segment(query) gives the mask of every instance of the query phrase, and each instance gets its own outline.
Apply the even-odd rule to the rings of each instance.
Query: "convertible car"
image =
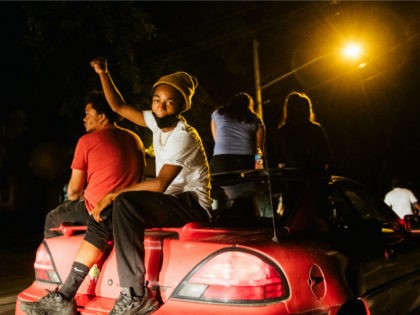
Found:
[[[209,222],[191,222],[182,227],[153,228],[146,231],[145,243],[146,253],[147,283],[162,306],[152,314],[198,314],[237,314],[284,315],[288,314],[311,315],[420,315],[420,233],[417,216],[408,216],[402,223],[392,210],[364,186],[350,179],[338,176],[313,177],[292,169],[265,169],[253,171],[242,171],[212,175],[213,212],[215,217]],[[16,314],[22,314],[18,301],[36,301],[61,284],[67,275],[83,237],[84,227],[61,226],[64,235],[44,240],[37,250],[34,266],[35,281],[17,296]],[[80,315],[108,314],[121,290],[117,274],[113,246],[110,242],[109,250],[103,260],[93,267],[77,293],[76,299]]]

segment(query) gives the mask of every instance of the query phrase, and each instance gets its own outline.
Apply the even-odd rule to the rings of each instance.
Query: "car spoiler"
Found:
[[[87,226],[83,225],[70,225],[63,223],[64,224],[60,224],[60,226],[56,228],[50,228],[51,231],[58,231],[63,233],[63,235],[67,236],[71,236],[76,232],[82,231],[86,231],[87,230]]]

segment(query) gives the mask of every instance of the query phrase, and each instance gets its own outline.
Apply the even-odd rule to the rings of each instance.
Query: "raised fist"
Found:
[[[106,58],[102,57],[95,57],[90,63],[95,72],[99,74],[108,72],[107,66],[107,62]]]

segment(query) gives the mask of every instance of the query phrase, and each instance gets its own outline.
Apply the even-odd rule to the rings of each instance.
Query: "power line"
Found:
[[[280,15],[270,18],[264,18],[264,20],[258,22],[254,25],[249,27],[245,27],[217,36],[198,42],[156,57],[153,59],[166,60],[188,53],[190,54],[199,52],[201,50],[205,50],[222,44],[238,36],[245,37],[249,36],[250,41],[255,34],[261,34],[267,29],[287,23],[294,18],[306,12],[311,10],[307,4],[300,6],[292,11],[288,12],[284,15]],[[237,11],[232,14],[226,15],[223,18],[235,17],[254,11],[256,8],[248,8],[239,12]],[[206,21],[195,29],[202,29],[210,23]],[[267,12],[272,13],[273,9],[272,7],[266,7],[263,13]],[[214,25],[217,25],[217,20],[210,22]],[[274,1],[274,6],[279,7],[278,3]],[[211,27],[213,30],[215,27]]]

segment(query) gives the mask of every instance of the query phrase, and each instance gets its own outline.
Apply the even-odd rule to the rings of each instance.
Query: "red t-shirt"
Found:
[[[144,147],[139,137],[134,133],[128,130],[113,126],[88,133],[79,138],[75,151],[71,168],[87,172],[87,180],[84,192],[84,197],[87,209],[90,212],[102,198],[105,194],[117,188],[126,187],[136,183],[143,177],[144,167]]]

